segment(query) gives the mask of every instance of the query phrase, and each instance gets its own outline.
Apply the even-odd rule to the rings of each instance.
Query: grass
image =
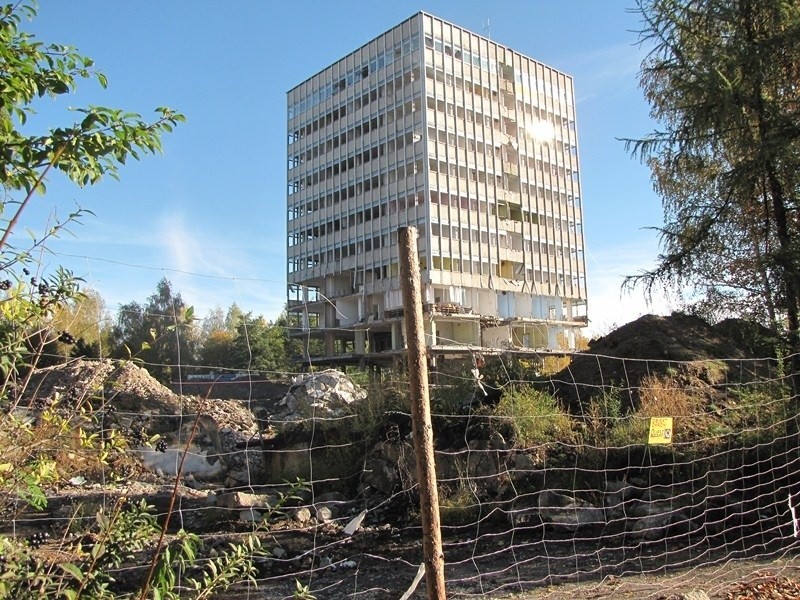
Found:
[[[555,441],[572,442],[574,437],[573,420],[553,396],[527,385],[514,385],[507,387],[494,411],[492,419],[495,429],[513,443],[514,447],[522,449]]]

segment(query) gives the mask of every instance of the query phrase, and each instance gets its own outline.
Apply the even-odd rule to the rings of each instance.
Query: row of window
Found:
[[[395,91],[402,89],[405,85],[409,85],[414,81],[419,79],[419,69],[415,67],[393,79],[380,84],[365,92],[361,95],[350,99],[346,102],[321,116],[310,120],[299,127],[289,134],[288,141],[289,146],[334,123],[349,114],[353,114],[359,110],[366,107],[382,98],[387,97],[391,98]]]
[[[376,144],[360,153],[351,156],[341,161],[310,173],[305,176],[290,182],[287,189],[289,195],[308,189],[329,179],[354,168],[368,163],[380,157],[403,149],[406,145],[410,145],[420,140],[420,136],[411,132],[407,132],[383,143]],[[381,174],[365,178],[362,185],[356,184],[357,190],[356,195],[369,191],[373,188],[402,179],[408,175],[421,171],[421,163],[412,162],[409,169],[404,163],[388,170]]]
[[[408,39],[398,43],[392,48],[387,49],[355,68],[348,71],[305,97],[290,105],[288,109],[289,119],[306,111],[333,96],[343,92],[346,88],[355,84],[376,72],[392,64],[402,56],[407,55],[419,48],[419,36],[415,34]]]
[[[324,200],[328,206],[334,205],[341,201],[356,197],[373,189],[377,189],[388,184],[413,175],[422,171],[422,162],[420,158],[385,170],[378,174],[371,175],[356,181],[335,191],[331,191],[307,202],[305,206],[314,205],[314,201],[319,205]],[[296,181],[289,185],[289,195],[303,190],[301,182]],[[297,215],[303,214],[303,207],[294,207]],[[291,210],[289,217],[291,221],[293,212]]]
[[[438,52],[482,69],[494,74],[497,74],[497,61],[484,57],[477,53],[473,53],[458,46],[426,34],[424,40],[426,48],[433,49]]]
[[[428,133],[429,139],[440,144],[474,153],[478,156],[493,156],[500,159],[511,168],[515,165],[532,169],[566,179],[578,180],[577,172],[554,163],[556,153],[550,153],[546,156],[551,160],[546,161],[541,157],[537,158],[519,153],[515,150],[491,144],[485,144],[481,141],[449,131],[428,127]],[[433,156],[443,153],[441,149],[431,148],[429,154]],[[568,148],[569,144],[561,144],[561,148]],[[447,172],[446,168],[443,172]]]
[[[289,182],[287,188],[288,196],[297,193],[385,155],[401,150],[406,146],[420,141],[420,135],[413,132],[407,132],[384,142],[378,143],[363,151]],[[441,173],[484,184],[494,185],[499,188],[520,193],[520,184],[519,177],[506,174],[496,175],[484,169],[470,167],[451,161],[440,161],[434,158],[429,158],[429,169],[431,173]],[[534,166],[541,172],[548,172],[563,179],[568,176],[577,182],[577,172],[536,159]],[[395,169],[390,169],[388,173],[395,171],[394,176],[389,175],[388,183],[404,178],[408,174],[402,165]],[[376,186],[367,184],[360,187],[365,192]],[[500,148],[492,147],[497,154],[499,159]],[[421,165],[413,170],[414,173],[421,171]],[[532,193],[536,192],[535,186],[531,185]],[[364,182],[369,182],[373,178],[367,178]],[[397,174],[398,169],[404,172]],[[382,181],[377,185],[383,185]]]
[[[432,173],[439,173],[475,182],[493,184],[492,180],[500,188],[516,192],[525,192],[520,187],[520,180],[517,174],[513,173],[511,169],[512,165],[507,164],[506,168],[509,172],[503,175],[497,175],[482,169],[450,161],[438,160],[434,158],[429,158],[429,168]],[[562,180],[578,181],[578,172],[547,162],[540,160],[531,159],[523,165],[542,174],[549,174]],[[531,187],[530,194],[536,195],[536,183],[528,183],[527,173],[523,185]],[[508,182],[513,179],[514,183],[513,188]]]
[[[466,123],[476,122],[485,126],[500,130],[501,129],[511,137],[516,139],[518,131],[517,124],[503,116],[502,120],[495,116],[493,117],[487,114],[482,114],[478,109],[474,111],[459,105],[427,97],[427,108],[442,113]],[[564,152],[568,151],[573,155],[577,155],[577,146],[558,138],[552,121],[535,120],[532,114],[530,124],[523,127],[523,131],[547,131],[551,134],[550,138],[539,140],[551,144],[557,151]],[[560,119],[555,122],[556,127],[562,123]],[[470,128],[466,128],[467,134]]]
[[[471,260],[467,258],[454,258],[446,256],[434,255],[431,259],[432,270],[479,275],[490,275],[516,281],[530,281],[538,283],[560,284],[563,289],[568,276],[574,289],[585,287],[585,276],[571,271],[565,272],[556,271],[544,265],[528,266],[505,262]],[[286,265],[289,274],[312,268],[328,263],[338,264],[341,260],[362,254],[376,243],[383,246],[393,246],[397,244],[396,233],[372,238],[363,242],[357,242],[300,259],[290,259]],[[363,282],[367,284],[377,280],[399,276],[399,264],[395,262],[362,270]],[[419,259],[420,270],[428,270],[427,257],[420,254]],[[294,295],[301,295],[298,286]]]
[[[460,240],[495,245],[497,240],[495,236],[499,234],[500,246],[516,250],[530,249],[531,240],[523,239],[521,234],[511,233],[501,230],[499,232],[487,231],[485,227],[479,228],[458,222],[452,224],[432,222],[432,235],[452,240]],[[581,234],[581,224],[567,219],[554,218],[550,216],[538,215],[533,215],[536,219],[534,226],[540,225],[551,234],[546,237],[551,237],[556,232]],[[432,220],[438,218],[437,214],[432,216]]]
[[[461,241],[486,244],[514,250],[548,254],[554,256],[562,257],[571,253],[583,260],[582,251],[567,245],[556,244],[544,241],[525,239],[520,234],[509,234],[503,231],[495,232],[459,224],[449,225],[445,223],[433,222],[431,226],[431,235],[456,242]],[[371,207],[344,216],[331,219],[323,223],[310,226],[303,230],[295,230],[288,235],[288,246],[292,247],[301,243],[315,240],[384,216],[393,214],[423,203],[423,193],[419,193]],[[573,232],[580,233],[580,224],[575,225],[572,221],[543,216],[542,219],[552,232],[561,229],[564,233]],[[365,252],[381,246],[368,243],[364,245]]]
[[[536,254],[545,254],[560,258],[571,254],[583,261],[583,251],[566,245],[555,244],[545,241],[527,239],[518,234],[508,234],[504,232],[497,232],[474,228],[467,225],[439,223],[433,222],[431,226],[431,236],[440,237],[442,242],[449,240],[457,243],[461,241],[484,244],[517,251],[525,251]],[[564,232],[568,231],[566,222],[563,222]]]
[[[312,226],[302,231],[296,229],[288,234],[289,247],[310,240],[311,240],[361,224],[383,216],[395,214],[416,206],[421,206],[424,202],[424,192],[416,192],[402,197],[393,199],[378,205],[366,208],[343,216],[330,219],[323,223]],[[292,220],[291,212],[289,220]]]
[[[495,102],[499,102],[498,92],[485,86],[459,76],[455,76],[439,68],[426,65],[426,78],[432,82],[442,83],[449,88],[455,87],[468,93],[490,99]],[[530,103],[521,101],[515,96],[516,102],[521,102],[523,112],[533,117],[551,122],[574,130],[575,126],[574,120],[561,116],[555,112],[544,107],[538,107]]]
[[[468,108],[466,110],[463,106],[452,103],[446,103],[445,100],[433,98],[429,96],[427,99],[427,108],[458,119],[465,122],[476,122],[487,127],[493,127],[500,130],[500,120],[497,116],[493,117],[489,114],[484,114],[476,107],[474,111]]]
[[[379,206],[374,206],[357,212],[330,220],[320,224],[309,227],[305,230],[288,234],[288,247],[319,238],[327,234],[331,234],[348,228],[352,228],[358,225],[381,217],[387,214],[387,204],[383,204]]]
[[[559,98],[568,102],[569,96],[566,91],[539,78],[534,74],[530,74],[526,77],[524,72],[511,66],[463,49],[458,45],[444,41],[427,34],[424,39],[426,48],[431,49],[445,56],[449,56],[461,61],[465,64],[480,68],[493,74],[499,74],[504,78],[513,81],[530,89],[554,98]]]
[[[300,270],[316,267],[327,262],[329,263],[336,262],[351,256],[363,255],[364,253],[384,247],[396,246],[397,242],[397,234],[396,233],[379,235],[362,240],[349,243],[321,252],[297,258],[289,258],[288,263],[288,273],[293,273]]]
[[[288,236],[289,247],[357,226],[375,219],[404,210],[408,207],[421,204],[421,193],[389,203],[374,206],[346,215],[327,220],[326,222],[310,226],[306,230],[292,232]],[[451,225],[434,222],[432,226],[432,235],[452,239],[495,244],[497,233],[457,224]],[[541,224],[551,231],[571,232],[574,230],[580,233],[580,223],[576,224],[571,220],[563,219],[537,214],[525,213],[525,221],[537,225]],[[519,248],[515,248],[511,241],[513,234],[507,235],[500,231],[501,247],[523,250],[522,236],[515,236],[520,238]],[[531,250],[531,240],[524,240],[525,249]],[[492,217],[496,214],[496,206],[492,205]],[[534,242],[536,251],[538,253],[538,242]],[[486,208],[485,201],[482,206]]]
[[[295,168],[321,156],[347,143],[359,140],[364,135],[386,124],[390,124],[412,114],[419,109],[420,99],[414,99],[402,104],[379,115],[365,120],[305,150],[290,157],[288,165],[289,169]]]
[[[359,139],[371,131],[400,119],[419,110],[420,100],[414,99],[351,127],[304,151],[289,157],[288,166],[290,170],[327,153],[342,145]],[[431,127],[429,131],[430,138],[480,154],[491,153],[498,157],[500,150],[498,146],[485,145],[481,140],[435,129]],[[450,114],[468,122],[476,118],[484,120],[487,125],[499,127],[500,120],[486,115],[452,104],[445,104],[442,100],[437,101],[430,97],[426,101],[429,108]],[[577,155],[577,147],[560,141],[554,141],[556,149],[562,151],[567,148],[573,155]]]
[[[443,241],[452,241],[460,247],[460,242],[471,242],[475,244],[484,244],[517,251],[562,258],[570,256],[582,262],[584,250],[545,241],[525,239],[518,235],[510,235],[457,225],[450,226],[446,224],[432,223],[431,235],[441,237]],[[289,235],[288,242],[289,247],[346,229],[348,225],[352,228],[358,223],[375,219],[387,213],[387,203],[342,218]],[[382,247],[382,243],[373,237],[362,241],[352,241],[349,246],[356,244],[360,252],[366,252]],[[351,255],[346,252],[341,256],[345,258]],[[295,258],[299,261],[303,262],[304,258]],[[397,208],[393,207],[391,212],[396,212]],[[331,248],[328,252],[332,252],[336,248]]]
[[[469,166],[451,161],[440,161],[434,158],[428,158],[429,171],[432,176],[432,183],[435,183],[436,173],[446,177],[457,178],[477,184],[487,185],[516,194],[522,194],[536,198],[541,191],[540,197],[545,198],[552,197],[552,193],[545,195],[545,190],[540,181],[528,182],[526,173],[526,181],[521,180],[519,176],[512,173],[496,174],[484,169]],[[577,172],[568,170],[549,163],[543,163],[537,160],[537,168],[541,169],[540,173],[549,174],[564,181],[565,175],[569,174],[571,179],[577,182]]]
[[[431,190],[430,195],[430,200],[432,207],[441,206],[444,213],[447,207],[452,207],[456,209],[478,211],[483,214],[487,214],[487,200],[479,199],[445,191]],[[492,204],[492,215],[496,214],[500,218],[518,221],[527,221],[528,219],[525,215],[525,209],[520,205],[498,201],[496,205]],[[536,197],[557,201],[568,206],[579,206],[580,198],[575,196],[545,187],[539,186],[536,190]],[[531,223],[535,215],[530,215]]]
[[[537,283],[565,284],[566,276],[570,277],[573,287],[580,285],[585,281],[584,276],[570,272],[566,273],[555,271],[544,266],[538,266],[534,267],[509,264],[504,265],[493,262],[472,261],[467,258],[454,258],[446,256],[433,255],[432,260],[432,266],[434,270],[458,273],[479,274],[487,275],[489,274],[511,280],[520,281],[528,280]]]
[[[457,209],[477,211],[483,214],[495,215],[499,218],[522,222],[530,222],[534,224],[544,223],[548,227],[553,227],[553,217],[527,211],[520,205],[502,202],[488,203],[486,199],[471,198],[463,195],[434,190],[429,193],[433,216],[439,216],[436,207],[452,207]],[[314,198],[303,204],[290,207],[287,220],[291,221],[325,208],[329,208],[350,197],[351,188],[347,187]],[[578,207],[580,203],[579,197],[541,186],[537,188],[531,187],[529,192],[547,200],[554,200],[566,205]],[[368,184],[363,180],[360,187],[352,186],[352,194],[355,194],[357,189],[369,191],[391,182],[390,176],[378,174],[371,177]],[[407,204],[405,199],[389,201],[389,215],[399,210],[405,210]],[[350,215],[351,226],[370,219]],[[409,175],[414,171],[407,166],[402,171],[404,175]],[[414,203],[408,203],[409,206],[422,203],[421,195]],[[394,180],[399,176],[400,170],[396,168]],[[578,222],[578,233],[582,228]],[[326,223],[323,227],[334,227]],[[385,209],[380,216],[387,214]],[[338,226],[344,229],[345,223]]]

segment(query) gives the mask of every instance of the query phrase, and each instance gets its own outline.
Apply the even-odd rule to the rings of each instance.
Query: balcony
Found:
[[[423,312],[434,315],[438,314],[445,315],[456,315],[463,314],[465,315],[472,314],[472,307],[466,307],[460,304],[454,303],[439,302],[437,303],[428,303],[423,305]]]

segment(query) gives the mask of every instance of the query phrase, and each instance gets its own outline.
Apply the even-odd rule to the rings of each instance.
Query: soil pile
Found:
[[[51,403],[59,399],[72,405],[87,402],[95,409],[113,410],[114,414],[145,417],[150,421],[150,433],[159,433],[176,428],[175,417],[182,418],[204,414],[213,418],[219,428],[250,435],[256,431],[255,419],[249,407],[243,402],[184,396],[175,393],[155,379],[143,368],[133,363],[108,360],[95,361],[78,359],[67,363],[36,370],[23,396],[23,403]]]
[[[774,356],[775,335],[765,328],[737,319],[727,319],[714,327],[699,317],[679,313],[667,316],[645,315],[592,342],[586,352],[575,355],[570,365],[550,378],[553,391],[575,413],[581,413],[592,399],[614,388],[625,390],[624,397],[632,399],[626,409],[635,408],[638,402],[636,390],[647,375],[668,375],[696,379],[708,385],[719,383],[718,379],[735,366],[738,377],[754,377],[768,367]]]

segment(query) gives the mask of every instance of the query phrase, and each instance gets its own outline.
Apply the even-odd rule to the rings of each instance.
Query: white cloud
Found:
[[[162,263],[167,276],[186,301],[194,304],[197,314],[201,316],[217,305],[226,308],[235,301],[243,310],[251,310],[268,318],[273,318],[279,314],[286,300],[284,273],[274,273],[275,265],[283,265],[276,259],[269,239],[257,240],[249,239],[245,245],[227,230],[218,233],[212,224],[205,223],[201,226],[187,221],[186,215],[178,212],[164,213],[158,221],[157,236],[161,242],[164,252]]]
[[[637,86],[637,77],[645,52],[637,45],[625,42],[572,56],[567,63],[567,69],[575,75],[578,82],[576,89],[578,103],[582,102],[597,96],[601,96],[607,99],[627,94]]]
[[[273,319],[279,315],[286,302],[284,248],[279,242],[280,236],[265,236],[239,235],[229,227],[176,210],[169,210],[152,219],[117,222],[102,222],[93,219],[76,231],[77,237],[68,236],[53,242],[54,255],[45,255],[46,267],[52,271],[58,264],[72,269],[76,275],[83,278],[87,287],[97,290],[104,298],[110,311],[129,301],[144,302],[155,290],[157,281],[165,276],[188,304],[194,305],[196,315],[201,318],[212,308],[218,305],[225,309],[235,302],[243,309]]]

